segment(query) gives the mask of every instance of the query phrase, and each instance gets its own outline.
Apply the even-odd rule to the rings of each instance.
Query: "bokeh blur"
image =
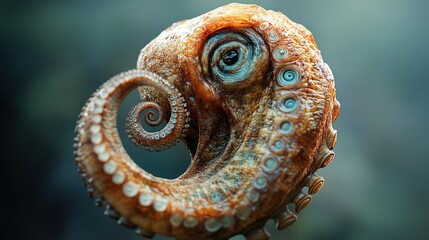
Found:
[[[135,68],[139,50],[172,23],[199,15],[231,1],[153,0],[114,1],[53,0],[25,1],[0,2],[1,96],[2,163],[1,239],[50,239],[73,240],[140,239],[130,230],[119,226],[112,220],[106,217],[87,195],[72,159],[72,142],[75,123],[82,106],[93,91],[106,80],[122,71]],[[335,161],[329,166],[319,172],[326,180],[325,187],[315,196],[312,204],[299,214],[299,220],[294,226],[282,232],[276,231],[273,221],[267,224],[274,240],[287,239],[305,240],[316,239],[429,239],[429,145],[427,141],[429,109],[429,46],[429,0],[327,0],[283,1],[236,1],[255,4],[282,12],[294,21],[302,24],[312,31],[326,61],[335,75],[337,92],[342,108],[339,119],[334,126],[339,132]],[[162,153],[146,153],[132,146],[127,139],[123,139],[127,149],[143,168],[157,176],[173,178],[185,170],[190,160],[185,147],[181,145]],[[126,100],[119,119],[121,131],[126,113],[137,101],[137,93]],[[172,238],[156,236],[158,240]]]

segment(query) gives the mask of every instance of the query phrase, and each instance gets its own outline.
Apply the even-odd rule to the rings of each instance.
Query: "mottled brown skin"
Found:
[[[298,218],[287,206],[292,202],[297,213],[311,201],[311,195],[323,186],[324,180],[314,173],[332,161],[336,135],[332,125],[339,112],[339,104],[336,100],[333,75],[323,60],[310,32],[302,26],[291,21],[281,13],[268,11],[255,5],[230,4],[190,20],[182,21],[173,25],[142,49],[137,64],[138,69],[118,75],[107,82],[91,97],[81,113],[76,130],[75,155],[77,165],[91,194],[108,215],[118,220],[120,224],[133,228],[142,236],[150,237],[157,233],[181,239],[226,239],[237,234],[243,234],[249,239],[270,239],[263,227],[268,219],[277,219],[279,230],[287,227]],[[131,142],[148,150],[157,151],[170,147],[180,140],[187,145],[192,157],[191,164],[185,173],[177,179],[169,180],[156,177],[139,168],[128,156],[119,139],[116,127],[117,110],[123,98],[135,87],[139,87],[142,102],[132,109],[127,119],[127,131]],[[157,120],[151,112],[144,117],[148,125],[158,125],[162,119],[169,122],[164,129],[155,133],[148,133],[141,127],[139,119],[142,111],[149,108],[157,110],[162,118]],[[234,50],[238,57],[230,61],[223,59]]]

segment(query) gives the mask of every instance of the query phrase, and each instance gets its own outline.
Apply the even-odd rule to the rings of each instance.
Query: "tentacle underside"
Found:
[[[156,233],[172,236],[178,239],[226,239],[237,234],[244,234],[247,239],[270,239],[264,228],[266,221],[273,218],[277,220],[277,229],[284,229],[296,221],[298,213],[310,203],[313,195],[324,185],[324,179],[315,173],[333,160],[337,133],[331,126],[338,116],[340,105],[336,99],[333,77],[328,65],[324,63],[310,32],[300,25],[294,23],[281,14],[268,11],[254,5],[230,4],[199,17],[172,26],[142,50],[138,65],[139,69],[117,75],[101,86],[93,95],[84,107],[78,121],[74,148],[76,163],[90,194],[108,215],[123,225],[134,229],[140,236],[151,237]],[[134,144],[150,151],[160,151],[182,141],[189,147],[193,161],[187,172],[177,179],[169,180],[153,176],[142,169],[130,158],[122,144],[116,127],[117,115],[121,103],[131,90],[139,88],[143,100],[130,110],[126,123],[128,137]],[[164,120],[168,123],[159,131],[151,132],[144,129],[140,123],[141,115],[149,126],[160,125]]]

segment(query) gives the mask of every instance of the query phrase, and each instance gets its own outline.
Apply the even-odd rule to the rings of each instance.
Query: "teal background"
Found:
[[[1,187],[3,194],[0,239],[52,239],[71,240],[140,239],[130,230],[119,226],[103,214],[87,196],[72,159],[72,143],[75,122],[83,104],[94,90],[113,75],[135,67],[139,50],[175,21],[194,17],[231,1],[136,1],[82,1],[4,1],[0,3],[1,96],[2,176]],[[429,215],[429,162],[427,141],[429,109],[428,79],[429,59],[429,1],[409,0],[335,0],[267,1],[237,1],[256,3],[266,8],[282,12],[294,21],[302,24],[312,31],[325,60],[330,66],[335,76],[337,95],[342,107],[340,117],[334,126],[339,132],[335,161],[329,166],[319,172],[326,180],[326,186],[315,195],[313,203],[299,214],[299,221],[289,229],[279,232],[274,230],[274,222],[267,223],[274,240],[295,239],[299,240],[320,239],[428,239]],[[185,148],[181,145],[162,153],[147,153],[132,146],[123,138],[128,151],[144,169],[158,176],[173,178],[185,170],[190,160]],[[137,94],[132,94],[121,109],[119,123],[123,132],[123,120],[127,112],[137,101]],[[157,235],[154,239],[171,239]]]

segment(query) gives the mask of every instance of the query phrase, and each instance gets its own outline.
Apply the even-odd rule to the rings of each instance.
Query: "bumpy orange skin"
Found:
[[[314,173],[333,160],[333,150],[337,135],[331,124],[339,114],[339,104],[335,97],[334,78],[328,66],[324,62],[310,32],[302,26],[291,21],[283,14],[266,10],[255,5],[229,4],[195,18],[174,24],[141,50],[137,65],[138,69],[118,75],[107,82],[91,97],[81,113],[76,130],[75,151],[76,163],[91,194],[102,207],[106,208],[106,214],[116,219],[122,224],[135,229],[139,235],[150,237],[157,233],[184,239],[223,239],[242,233],[249,239],[269,239],[263,227],[268,219],[276,218],[280,230],[296,221],[296,215],[286,207],[293,202],[297,213],[311,201],[310,194],[317,193],[325,181]],[[142,102],[131,110],[127,122],[128,136],[135,144],[149,150],[161,150],[173,145],[179,140],[186,142],[193,160],[187,171],[177,179],[167,180],[150,175],[134,163],[123,148],[116,129],[117,110],[123,98],[135,87],[139,87]],[[241,49],[239,63],[251,62],[230,75],[216,72],[221,60],[215,60],[221,48]],[[142,111],[148,108],[156,109],[168,125],[158,133],[148,133],[141,127],[139,119]],[[146,121],[153,125],[159,124],[152,117],[146,114]]]

